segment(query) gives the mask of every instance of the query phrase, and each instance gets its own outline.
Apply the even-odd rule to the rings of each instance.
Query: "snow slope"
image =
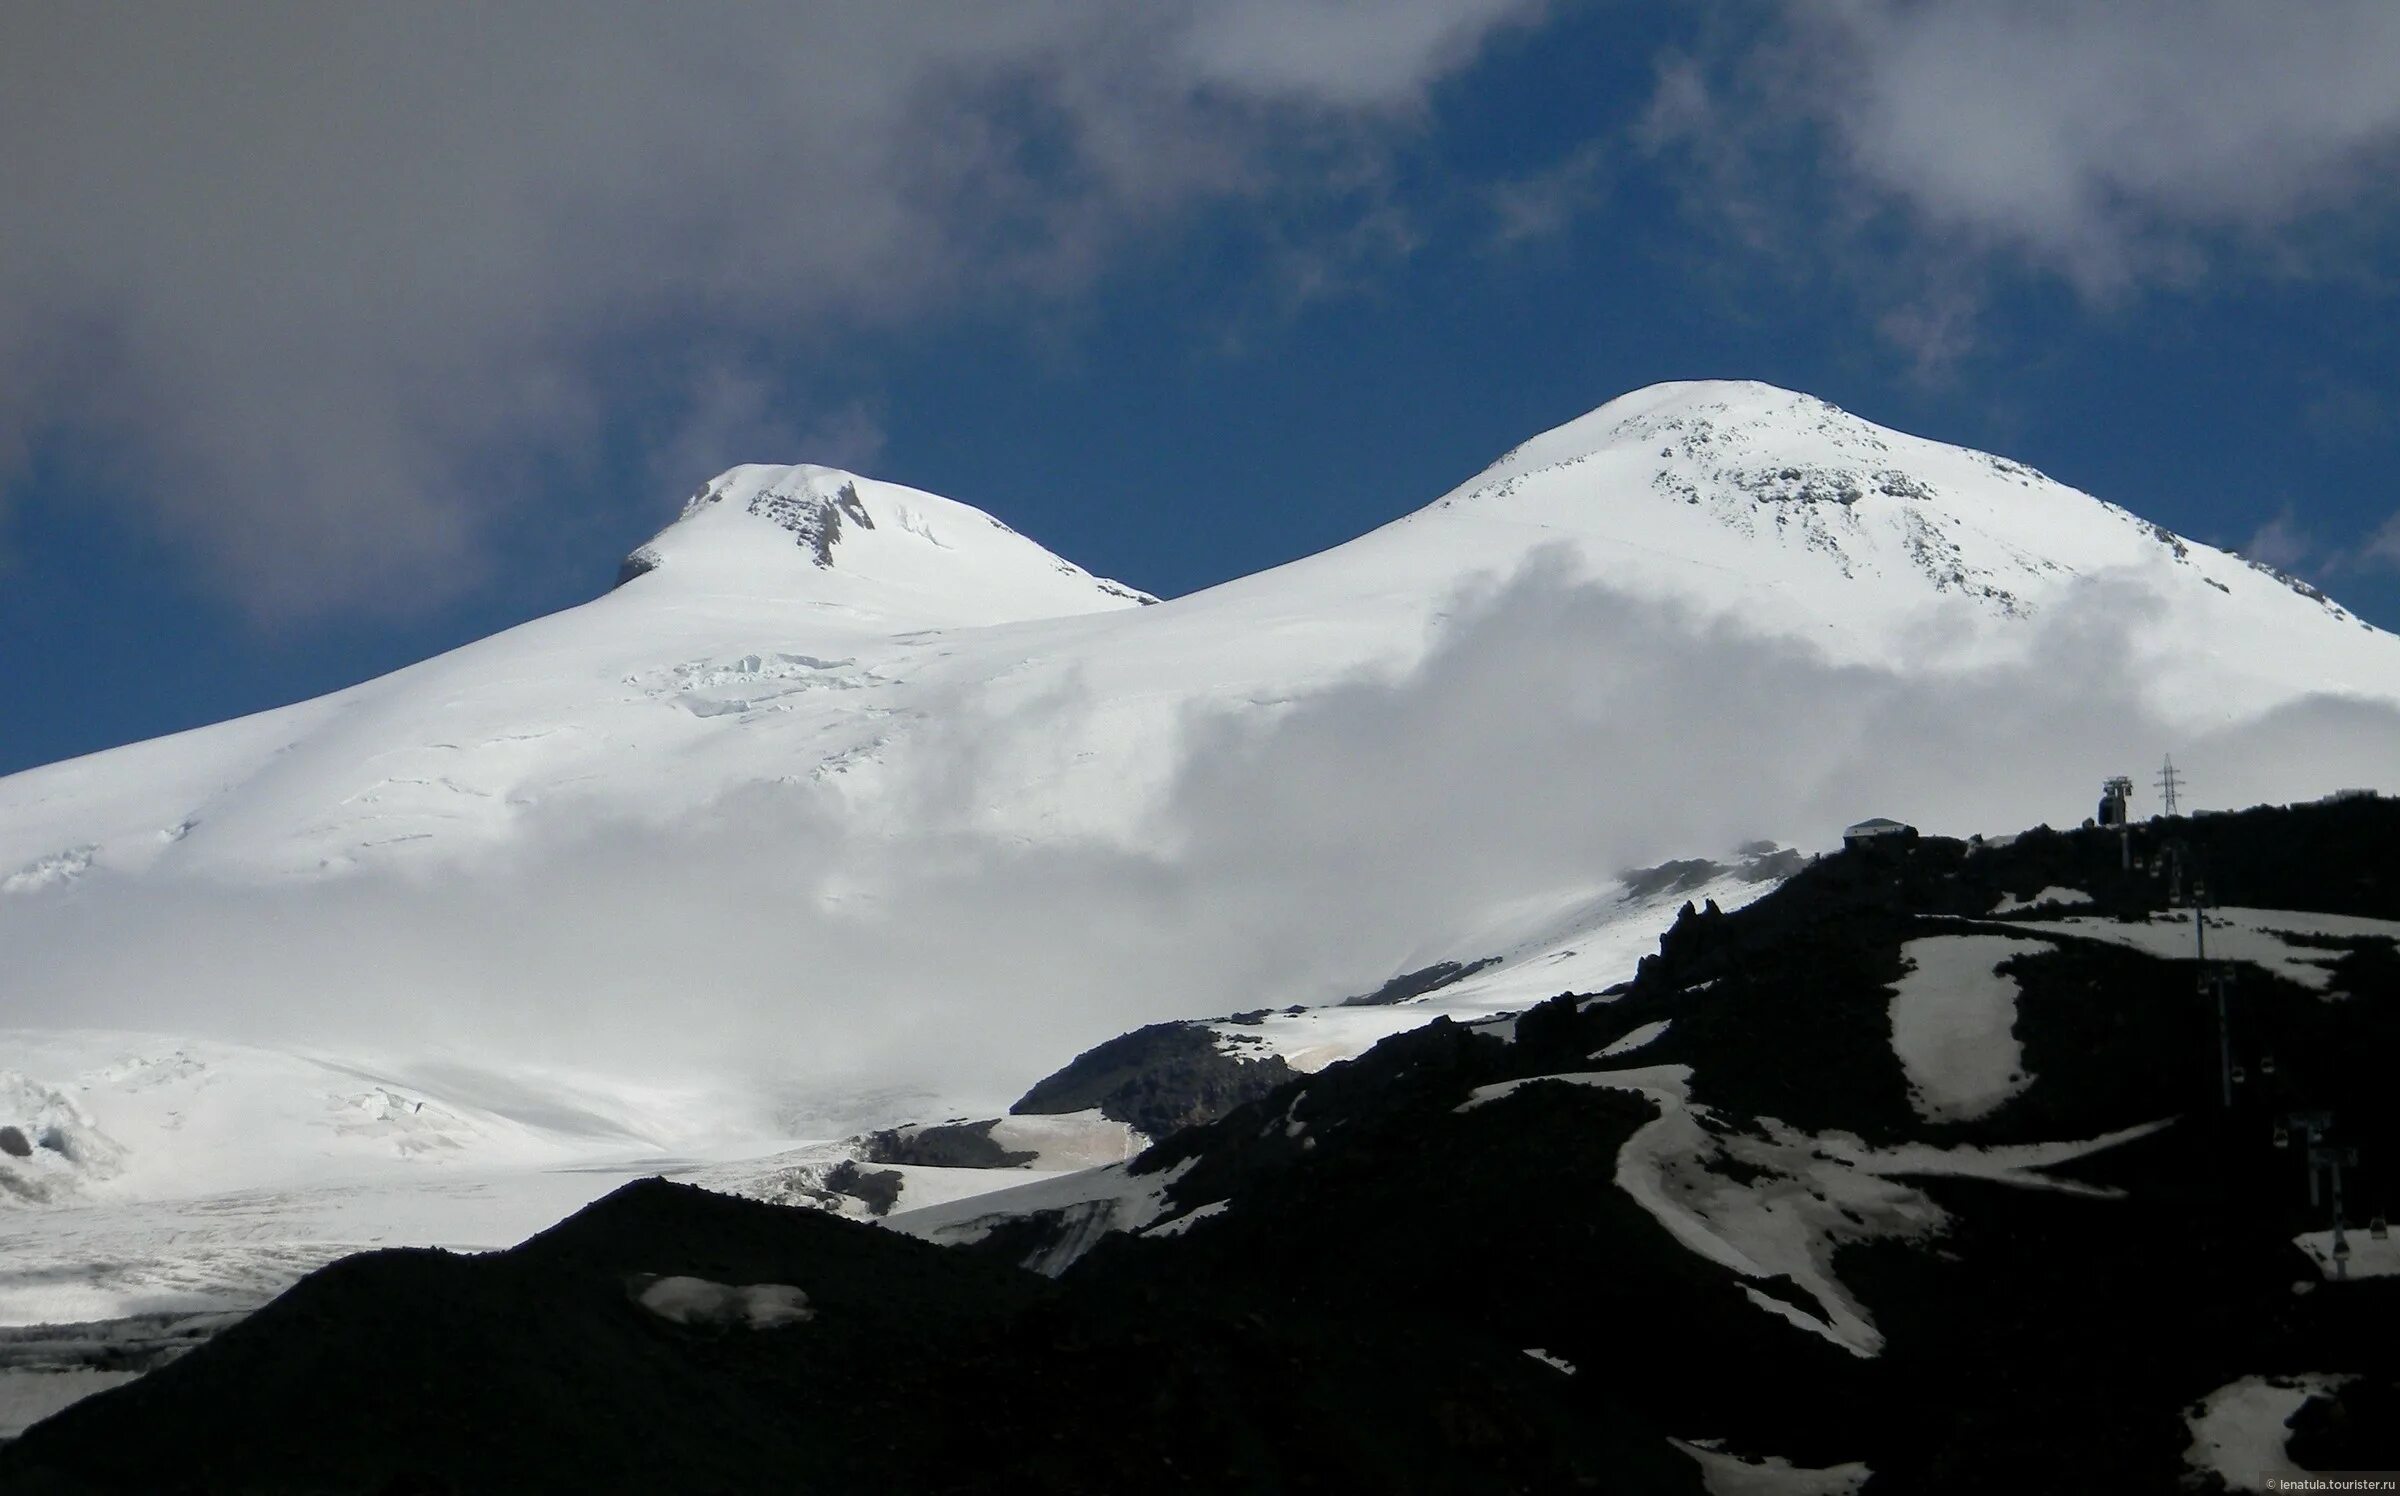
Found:
[[[1691,879],[1654,888],[1638,874],[1593,888],[1562,890],[1558,897],[1508,911],[1457,948],[1461,966],[1489,962],[1426,994],[1386,1005],[1350,1001],[1282,1008],[1214,1022],[1221,1050],[1241,1058],[1280,1055],[1293,1069],[1308,1072],[1357,1056],[1383,1039],[1441,1017],[1476,1025],[1505,1039],[1513,1029],[1513,1016],[1561,992],[1596,993],[1629,979],[1683,905],[1708,903],[1730,912],[1771,891],[1779,879],[1761,860],[1732,867],[1691,859]]]
[[[338,1181],[376,1172],[387,1162],[551,1165],[657,1148],[661,1135],[694,1136],[714,1131],[708,1098],[610,1083],[608,1089],[524,1063],[507,1075],[421,1058],[411,1065],[369,1068],[347,1059],[199,1040],[111,1032],[0,1030],[0,1054],[13,1069],[0,1070],[0,1114],[15,1122],[33,1114],[29,1133],[59,1132],[58,1147],[36,1147],[24,1161],[0,1156],[0,1196],[17,1180],[23,1195],[45,1181],[59,1199],[162,1198],[282,1185],[301,1175]]]
[[[1988,1113],[2033,1082],[2022,1070],[2021,1049],[2013,1033],[2017,992],[2015,982],[1996,968],[2017,955],[2042,948],[2037,944],[1992,936],[1937,936],[1909,942],[1903,950],[1910,969],[1900,982],[1892,1003],[1893,1045],[1910,1082],[1913,1105],[1928,1120],[1968,1119]]]

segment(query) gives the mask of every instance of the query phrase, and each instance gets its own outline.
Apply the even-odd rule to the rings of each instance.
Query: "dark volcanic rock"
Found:
[[[2287,1449],[2305,1468],[2322,1471],[2389,1469],[2395,1429],[2400,1429],[2400,1376],[2387,1364],[2379,1374],[2355,1376],[2324,1396],[2312,1398],[2292,1417],[2293,1436]]]
[[[1738,850],[1742,861],[1734,867],[1704,859],[1679,859],[1650,867],[1631,869],[1619,874],[1625,886],[1624,898],[1634,900],[1693,891],[1710,882],[1730,874],[1750,883],[1778,881],[1795,875],[1807,865],[1807,859],[1795,849],[1778,847],[1775,843],[1760,841],[1745,844]]]
[[[1644,868],[1629,869],[1620,875],[1627,899],[1643,899],[1665,894],[1689,892],[1729,872],[1724,865],[1705,859],[1682,859]]]
[[[869,1133],[862,1141],[865,1161],[872,1163],[955,1168],[1011,1168],[1029,1164],[1039,1156],[1034,1152],[1003,1149],[991,1135],[998,1118],[979,1121],[912,1126]]]
[[[658,554],[645,547],[632,552],[622,560],[611,589],[619,588],[658,569],[661,560]]]
[[[1444,961],[1394,977],[1384,983],[1373,993],[1344,999],[1339,1006],[1376,1006],[1397,1004],[1445,988],[1470,975],[1497,963],[1500,958],[1494,955],[1468,963]]]
[[[878,1216],[888,1214],[898,1199],[904,1182],[901,1175],[891,1169],[865,1170],[855,1161],[844,1160],[827,1173],[825,1188],[834,1194],[851,1196],[865,1203],[872,1214]]]
[[[1295,1075],[1280,1055],[1242,1059],[1222,1053],[1212,1032],[1203,1025],[1171,1021],[1142,1028],[1095,1046],[1034,1087],[1010,1109],[1013,1114],[1061,1114],[1097,1108],[1107,1117],[1128,1124],[1151,1138],[1162,1138],[1182,1128],[1218,1118],[1240,1104],[1272,1092]]]
[[[2363,1157],[2351,1173],[2353,1226],[2392,1195],[2400,1132],[2382,1096],[2400,1049],[2400,996],[2377,938],[2337,939],[2330,997],[2243,969],[2232,1002],[2236,1056],[2252,1074],[2230,1113],[2217,1104],[2213,1012],[2195,996],[2193,965],[2071,935],[2033,938],[2010,964],[2029,1090],[1976,1123],[1929,1123],[1915,1115],[1891,1040],[1890,999],[1909,939],[2024,929],[1979,917],[2009,893],[2067,884],[2130,916],[2162,907],[2166,888],[2108,832],[2044,833],[1988,850],[1936,839],[1870,857],[1830,856],[1736,915],[1688,907],[1634,982],[1610,1002],[1562,997],[1521,1016],[1509,1043],[1439,1021],[1157,1146],[1135,1167],[1171,1171],[1170,1210],[1225,1204],[1181,1236],[1108,1240],[1066,1279],[1173,1277],[1189,1289],[1257,1278],[1263,1259],[1291,1299],[1355,1308],[1431,1302],[1575,1364],[1570,1390],[1685,1437],[1719,1434],[1806,1465],[1866,1460],[1878,1491],[2177,1490],[2185,1473],[2183,1408],[2244,1375],[2306,1370],[2370,1373],[2303,1419],[2293,1450],[2319,1469],[2400,1465],[2400,1425],[2376,1416],[2400,1371],[2400,1280],[2323,1284],[2291,1237],[2324,1226],[2294,1152],[2273,1145],[2274,1120],[2298,1105],[2331,1109]],[[1871,1360],[1846,1355],[1739,1299],[1741,1289],[1806,1308],[1791,1279],[1742,1280],[1681,1246],[1615,1183],[1618,1146],[1654,1109],[1633,1093],[1545,1082],[1461,1111],[1477,1088],[1530,1076],[1591,1071],[1607,1043],[1661,1019],[1669,1029],[1620,1064],[1691,1067],[1691,1092],[1728,1131],[1778,1123],[1874,1143],[1982,1147],[2096,1136],[2168,1118],[2169,1128],[2053,1171],[2108,1193],[2080,1196],[1948,1176],[1911,1180],[1941,1209],[1942,1226],[1922,1238],[1866,1238],[1833,1250],[1832,1269],[1872,1315],[1886,1343]],[[2357,812],[2307,806],[2136,828],[2135,857],[2152,866],[2172,836],[2229,903],[2391,917],[2388,848],[2400,844],[2400,806],[2374,801]],[[1788,1189],[1729,1158],[1711,1170],[1731,1183]]]

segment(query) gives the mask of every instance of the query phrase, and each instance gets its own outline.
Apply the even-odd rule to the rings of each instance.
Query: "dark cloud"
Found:
[[[592,368],[611,347],[642,339],[814,340],[970,297],[1074,286],[1133,234],[1199,199],[1305,193],[1327,173],[1352,183],[1388,131],[1409,129],[1430,87],[1540,0],[1167,0],[1023,0],[707,8],[533,0],[502,6],[338,6],[234,0],[202,8],[65,3],[10,7],[0,18],[0,463],[41,433],[71,429],[117,455],[104,474],[131,514],[194,547],[262,614],[408,597],[473,580],[476,540],[519,467],[593,437],[609,411]],[[692,396],[703,432],[747,376]],[[855,392],[835,391],[831,413],[753,420],[761,435],[841,413]]]

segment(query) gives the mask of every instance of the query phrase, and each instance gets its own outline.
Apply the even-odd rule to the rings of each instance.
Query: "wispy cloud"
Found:
[[[648,468],[653,492],[670,495],[681,485],[693,487],[734,463],[804,461],[862,470],[871,468],[884,449],[887,433],[866,404],[854,399],[824,407],[797,404],[776,382],[731,363],[711,362],[696,368],[682,381],[673,426],[649,439]]]
[[[2304,523],[2294,506],[2288,503],[2258,528],[2238,549],[2241,555],[2285,572],[2330,583],[2380,572],[2400,572],[2400,511],[2396,511],[2373,528],[2347,542],[2327,538]]]
[[[2352,555],[2352,565],[2359,569],[2376,569],[2400,572],[2400,511],[2396,511],[2368,536]]]
[[[2257,529],[2239,548],[2241,555],[2282,570],[2296,572],[2306,569],[2318,556],[2315,542],[2302,526],[2293,507],[2287,504]]]
[[[1539,170],[1494,183],[1486,192],[1491,216],[1490,240],[1496,247],[1507,248],[1552,239],[1570,230],[1579,219],[1598,208],[1608,197],[1608,143],[1593,139]]]

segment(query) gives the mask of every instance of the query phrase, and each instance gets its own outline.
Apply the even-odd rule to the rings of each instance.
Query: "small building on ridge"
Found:
[[[1914,826],[1887,818],[1875,817],[1850,825],[1842,835],[1845,849],[1853,849],[1864,846],[1917,840],[1919,832]]]

